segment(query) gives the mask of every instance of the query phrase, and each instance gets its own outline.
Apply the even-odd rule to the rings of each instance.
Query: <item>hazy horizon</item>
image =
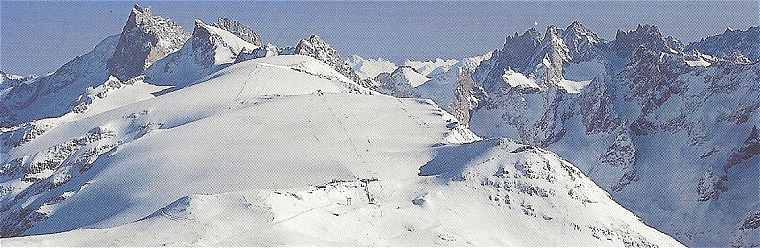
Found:
[[[139,1],[140,5],[150,7],[156,15],[168,17],[182,25],[190,33],[194,17],[210,22],[223,15],[250,25],[266,41],[278,46],[294,46],[298,40],[314,33],[318,34],[345,56],[355,54],[368,58],[382,57],[397,62],[407,59],[460,58],[484,53],[500,47],[506,35],[523,31],[535,25],[540,29],[552,24],[563,28],[574,20],[578,20],[605,39],[613,39],[616,31],[635,29],[636,25],[646,23],[658,25],[664,34],[675,37],[687,44],[707,36],[722,33],[726,28],[743,29],[758,25],[758,1],[720,2],[585,2],[313,2],[153,2]],[[135,1],[117,2],[0,2],[0,70],[16,74],[44,74],[52,72],[68,61],[91,50],[99,41],[110,35],[119,34]]]

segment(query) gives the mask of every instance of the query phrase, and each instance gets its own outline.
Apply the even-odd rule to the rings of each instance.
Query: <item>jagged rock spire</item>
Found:
[[[532,57],[531,57],[537,49],[541,47],[541,34],[534,28],[530,28],[521,35],[516,33],[512,36],[508,36],[502,49],[499,53],[499,58],[503,63],[504,67],[510,67],[518,70],[523,69],[530,70],[532,66],[530,64]]]
[[[736,52],[747,58],[748,63],[760,61],[760,27],[751,27],[746,30],[734,30],[728,27],[724,33],[704,38],[700,41],[689,44],[684,50],[691,51],[698,50],[703,53],[730,61],[736,61]]]
[[[639,24],[635,30],[626,32],[626,31],[617,30],[615,40],[611,42],[610,47],[614,54],[620,57],[627,57],[633,54],[633,52],[641,46],[654,51],[663,52],[669,52],[681,50],[679,41],[671,37],[664,37],[657,26],[645,24],[643,25]]]
[[[548,26],[540,49],[534,54],[531,65],[542,65],[545,69],[546,74],[545,79],[547,83],[551,81],[557,81],[561,80],[563,76],[562,72],[563,64],[569,62],[571,59],[568,49],[564,43],[563,39],[560,36],[560,30],[554,25]]]
[[[580,62],[587,61],[594,58],[595,56],[599,55],[600,45],[603,41],[593,32],[577,21],[574,21],[564,30],[562,38],[569,52],[570,57],[572,58],[574,62]]]
[[[149,8],[145,8],[135,4],[123,29],[118,43],[113,56],[109,59],[107,64],[110,74],[122,80],[126,80],[143,74],[144,70],[154,62],[172,52],[178,50],[189,36],[189,34],[183,30],[181,26],[168,19],[153,15]]]
[[[227,31],[234,34],[244,40],[248,42],[257,46],[262,46],[262,39],[260,35],[252,30],[251,28],[235,20],[223,17],[219,17],[216,23],[212,24],[214,26]]]
[[[454,91],[454,100],[451,104],[452,113],[462,126],[468,127],[469,125],[471,111],[477,107],[477,93],[479,92],[475,82],[472,78],[468,70],[460,70],[458,75],[457,86]]]

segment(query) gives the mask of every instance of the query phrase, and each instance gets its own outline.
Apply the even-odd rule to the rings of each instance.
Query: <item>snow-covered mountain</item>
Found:
[[[735,30],[728,28],[724,33],[704,38],[698,42],[690,44],[684,49],[689,50],[696,50],[709,55],[730,60],[734,60],[738,56],[746,58],[748,62],[756,62],[760,61],[760,27],[751,27],[746,30]]]
[[[150,66],[145,73],[149,82],[156,84],[183,87],[196,81],[236,61],[239,54],[244,51],[253,51],[259,47],[226,30],[219,28],[214,25],[205,24],[203,21],[196,19],[194,22],[194,29],[192,35],[185,44],[176,52],[169,55]],[[224,24],[229,23],[228,19],[221,19],[222,23],[217,25],[227,28]]]
[[[445,59],[437,58],[433,60],[422,61],[418,61],[406,60],[402,65],[413,68],[421,74],[427,77],[435,77],[444,73],[450,69],[454,65],[458,63],[459,61],[455,59]]]
[[[419,97],[414,88],[424,83],[429,80],[429,78],[421,74],[411,67],[407,66],[400,66],[390,73],[381,73],[373,80],[377,82],[375,88],[378,92],[398,97]]]
[[[332,47],[325,41],[317,35],[312,35],[306,39],[303,39],[298,42],[293,51],[293,54],[296,54],[310,56],[319,60],[329,65],[341,74],[367,88],[372,88],[376,84],[370,79],[361,79],[356,73],[348,62],[340,55],[336,49]]]
[[[179,49],[185,42],[189,36],[181,26],[168,19],[158,16],[153,15],[150,9],[135,4],[120,35],[119,41],[112,56],[108,61],[108,67],[110,74],[121,80],[127,80],[140,75],[153,63],[167,55]]]
[[[316,34],[297,42],[295,47],[265,45],[261,36],[245,24],[224,17],[211,24],[195,19],[192,35],[167,18],[156,16],[147,8],[134,5],[120,34],[103,39],[93,50],[43,77],[20,77],[0,72],[0,245],[17,246],[63,245],[94,246],[286,245],[375,246],[614,246],[637,247],[724,246],[760,246],[760,90],[760,68],[752,52],[753,29],[714,36],[687,46],[651,25],[639,25],[635,30],[618,32],[613,40],[605,40],[577,21],[564,28],[550,26],[542,33],[534,29],[508,36],[502,49],[470,58],[406,61],[398,65],[383,59],[346,58]]]
[[[3,95],[0,101],[0,125],[4,127],[11,127],[35,120],[62,115],[70,111],[70,104],[90,87],[96,86],[107,80],[110,74],[108,68],[107,63],[113,54],[119,41],[119,35],[114,35],[106,38],[95,46],[93,50],[68,62],[53,73],[9,89],[7,93]]]
[[[760,230],[752,227],[760,200],[759,161],[753,144],[760,121],[756,112],[760,97],[758,89],[758,64],[721,59],[698,52],[684,52],[685,46],[674,38],[662,35],[656,26],[640,25],[634,31],[618,31],[614,40],[607,42],[575,22],[563,30],[550,26],[542,36],[534,29],[508,37],[503,48],[494,52],[491,58],[482,62],[472,75],[476,86],[456,88],[469,90],[464,101],[454,101],[454,112],[471,109],[469,113],[455,116],[469,116],[469,120],[464,120],[475,133],[483,137],[507,137],[554,151],[575,164],[624,206],[643,218],[648,223],[689,245],[704,246],[756,246]],[[461,91],[450,92],[450,99],[463,95]]]
[[[319,60],[304,55],[267,57],[234,64],[189,87],[62,124],[8,151],[3,171],[2,236],[33,235],[2,241],[9,245],[42,245],[46,244],[101,245],[307,244],[420,245],[542,245],[561,244],[637,246],[679,246],[675,240],[643,224],[631,213],[621,207],[575,167],[550,152],[504,140],[491,140],[459,146],[479,139],[431,101],[352,93],[358,85]],[[182,145],[176,145],[176,137],[183,137]],[[57,235],[34,235],[68,231]]]
[[[382,73],[390,73],[397,69],[397,65],[390,61],[386,60],[382,58],[372,59],[365,59],[358,55],[352,55],[347,61],[347,62],[357,74],[361,79],[373,79]]]
[[[18,86],[23,83],[27,83],[35,79],[37,76],[34,75],[26,76],[17,75],[0,71],[0,98],[13,88]]]

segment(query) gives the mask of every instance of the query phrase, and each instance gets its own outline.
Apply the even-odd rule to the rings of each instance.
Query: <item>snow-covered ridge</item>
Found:
[[[428,77],[435,77],[444,73],[448,71],[451,67],[460,61],[453,59],[445,59],[437,58],[433,60],[423,61],[418,61],[406,60],[403,65],[413,68],[421,74]]]
[[[258,33],[238,21],[223,18],[211,25],[197,19],[191,36],[166,18],[153,15],[149,9],[135,5],[121,34],[104,39],[93,51],[74,60],[49,76],[29,80],[0,73],[0,87],[9,87],[0,97],[0,237],[25,236],[0,241],[12,245],[287,245],[396,246],[465,245],[518,246],[682,246],[669,235],[692,246],[754,246],[758,244],[758,173],[760,138],[758,66],[743,47],[745,32],[713,38],[726,44],[715,51],[690,50],[674,38],[663,35],[655,25],[640,25],[635,30],[619,32],[613,41],[604,40],[576,20],[564,29],[549,25],[543,34],[534,29],[508,37],[500,50],[469,58],[403,62],[401,66],[382,59],[346,58],[316,34],[297,42],[295,47],[264,46]]]
[[[238,55],[243,51],[252,51],[259,47],[246,41],[234,34],[220,28],[206,24],[203,21],[195,19],[193,34],[181,49],[156,62],[146,72],[147,80],[153,84],[166,85],[181,87],[191,84],[204,77],[236,61]]]
[[[67,63],[53,73],[19,85],[10,89],[0,100],[0,126],[9,127],[40,119],[60,116],[70,111],[70,104],[89,87],[101,84],[109,77],[108,61],[112,56],[119,41],[119,35],[114,35],[106,38],[96,45],[93,50]]]
[[[760,27],[756,26],[755,27],[751,27],[746,30],[734,30],[729,28],[728,27],[724,33],[704,38],[700,41],[689,44],[685,49],[686,51],[695,50],[713,56],[730,60],[738,54],[746,58],[751,62],[755,62],[760,61]]]
[[[572,42],[557,38],[557,34],[585,33],[587,37],[597,37],[573,22],[567,30],[560,31],[550,26],[543,37],[533,29],[508,37],[502,50],[497,50],[491,59],[482,62],[472,75],[477,83],[467,95],[476,96],[477,106],[471,108],[469,127],[481,137],[507,137],[552,150],[576,164],[603,188],[610,191],[616,200],[654,226],[689,245],[724,246],[728,244],[750,246],[757,242],[749,236],[757,235],[757,229],[738,229],[756,207],[757,173],[747,171],[756,169],[758,156],[746,152],[752,145],[752,131],[757,125],[757,64],[739,56],[732,59],[714,57],[695,50],[684,52],[684,45],[673,38],[662,34],[655,25],[639,25],[635,30],[618,32],[614,40],[586,39],[598,43],[570,54],[591,54],[595,56],[578,61],[564,49]],[[717,206],[732,204],[730,213]],[[744,166],[728,166],[736,162]]]
[[[637,217],[612,201],[607,193],[597,187],[576,168],[547,151],[506,140],[489,140],[465,145],[440,147],[431,161],[419,168],[419,179],[408,181],[382,177],[358,177],[354,179],[338,179],[312,185],[292,188],[260,189],[211,194],[190,194],[181,196],[134,222],[106,229],[83,229],[57,234],[8,239],[10,245],[71,244],[86,245],[104,241],[112,245],[155,245],[168,243],[178,245],[280,244],[289,245],[307,244],[316,245],[515,245],[519,246],[572,244],[577,245],[603,245],[633,247],[648,246],[680,247],[678,242],[638,221]],[[151,239],[144,238],[146,233],[152,233]]]

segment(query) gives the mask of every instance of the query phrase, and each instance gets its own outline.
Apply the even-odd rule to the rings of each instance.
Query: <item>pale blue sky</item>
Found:
[[[634,29],[638,23],[657,24],[666,35],[671,35],[687,43],[706,36],[723,32],[727,27],[742,29],[759,25],[758,1],[713,2],[695,1],[605,2],[601,1],[543,2],[152,2],[138,1],[142,5],[151,7],[156,14],[171,18],[191,30],[193,17],[211,22],[221,15],[237,19],[253,27],[265,40],[279,46],[293,46],[296,41],[313,33],[319,34],[345,55],[356,54],[366,57],[382,57],[397,61],[405,59],[455,58],[483,53],[500,47],[506,35],[532,27],[536,22],[542,31],[549,23],[564,27],[577,18],[604,38],[612,39],[617,29]],[[66,62],[88,51],[99,41],[111,34],[119,33],[134,2],[128,1],[112,2],[9,2],[0,0],[0,70],[20,74],[41,74],[52,72]]]

